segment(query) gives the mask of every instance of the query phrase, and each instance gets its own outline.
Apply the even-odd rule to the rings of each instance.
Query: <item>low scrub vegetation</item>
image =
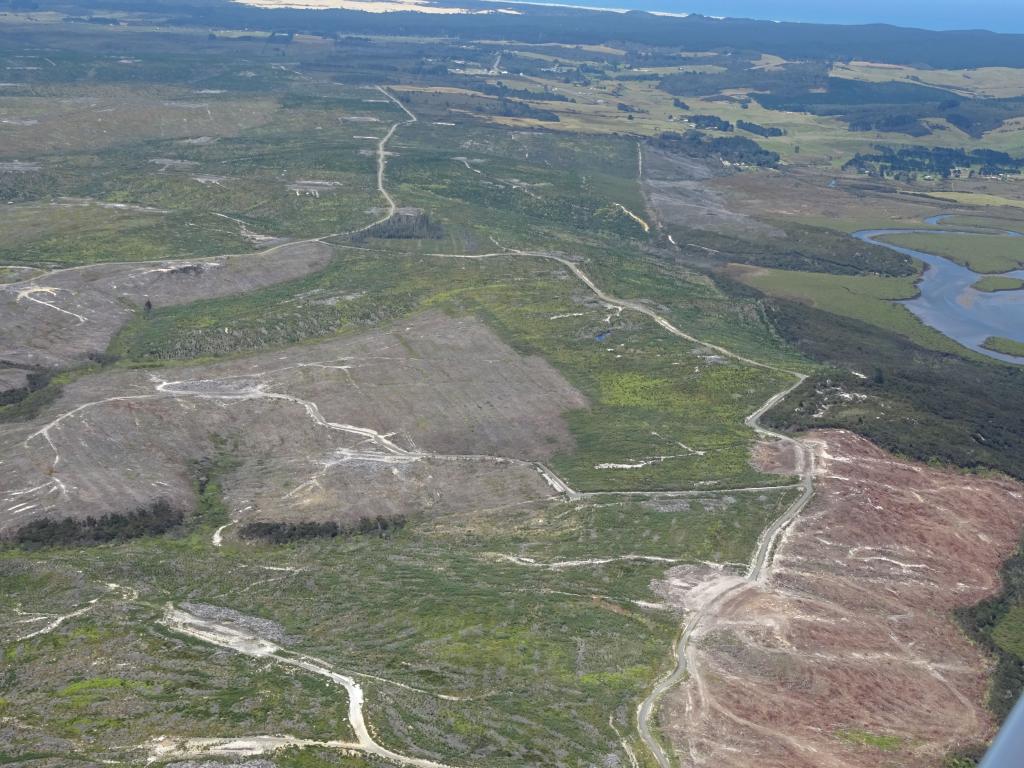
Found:
[[[764,419],[775,427],[790,430],[835,427],[857,431],[886,449],[921,461],[936,461],[970,469],[994,468],[1024,480],[1024,370],[986,361],[977,361],[923,348],[909,340],[854,319],[835,315],[792,302],[773,301],[768,317],[783,336],[810,357],[834,367],[815,374]]]

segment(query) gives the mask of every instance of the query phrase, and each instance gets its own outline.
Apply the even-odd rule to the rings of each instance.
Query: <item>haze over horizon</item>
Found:
[[[575,4],[597,8],[641,10],[678,13],[698,13],[704,15],[815,23],[856,24],[880,23],[937,30],[956,29],[984,29],[996,32],[1011,33],[1024,32],[1024,15],[1017,0],[978,0],[969,4],[958,0],[903,0],[897,4],[887,0],[861,0],[856,3],[822,3],[817,0],[673,0],[529,0],[541,4]]]

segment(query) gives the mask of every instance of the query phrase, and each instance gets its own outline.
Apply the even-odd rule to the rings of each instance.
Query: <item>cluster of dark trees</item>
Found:
[[[737,136],[725,137],[710,137],[698,131],[689,131],[683,135],[677,132],[664,132],[651,141],[655,146],[661,149],[694,157],[717,157],[732,163],[769,167],[776,166],[780,158],[777,152],[766,150],[749,138]]]
[[[625,51],[625,65],[632,68],[677,67],[684,64],[688,66],[696,66],[712,64],[718,64],[725,54],[717,52],[711,52],[704,55],[682,55],[676,50],[669,49],[657,50],[644,48]]]
[[[419,211],[407,213],[400,211],[388,219],[360,232],[354,239],[361,241],[369,238],[392,239],[441,239],[444,234],[443,227],[432,220],[425,212]]]
[[[686,118],[698,128],[704,130],[716,130],[730,133],[733,129],[733,124],[714,115],[694,114]]]
[[[274,544],[283,544],[299,540],[319,538],[333,538],[360,535],[376,535],[384,537],[402,529],[406,523],[406,518],[402,516],[387,518],[379,515],[372,518],[364,516],[354,523],[322,522],[259,522],[249,523],[241,527],[239,531],[240,538]]]
[[[673,98],[673,106],[679,109],[685,111],[689,111],[690,107],[687,103],[682,100],[678,98]]]
[[[715,261],[739,263],[789,270],[816,272],[841,275],[866,275],[911,276],[917,273],[914,261],[909,257],[880,246],[869,244],[835,231],[781,220],[775,224],[785,232],[785,237],[752,239],[710,230],[689,230],[686,236],[691,245],[718,253]]]
[[[763,126],[759,124],[742,120],[738,120],[735,125],[740,129],[750,133],[764,137],[777,137],[785,135],[785,131],[776,127]]]
[[[70,517],[59,519],[38,519],[17,528],[12,539],[17,545],[26,547],[88,545],[127,540],[144,536],[164,534],[184,523],[184,513],[174,508],[165,499],[159,499],[150,504],[125,513],[109,513],[97,518],[91,516],[79,519]]]
[[[85,23],[110,26],[117,26],[121,23],[117,18],[94,16],[67,16],[62,19],[63,22],[70,23]]]
[[[934,460],[968,469],[993,468],[1024,480],[1024,369],[922,348],[907,338],[849,318],[841,317],[795,302],[772,299],[766,315],[780,335],[808,357],[835,368],[813,376],[765,417],[767,423],[782,429],[843,428],[859,432],[887,450],[922,461]],[[837,386],[847,393],[867,394],[867,400],[836,405],[819,416],[821,399]],[[852,375],[850,370],[871,374],[866,380]]]
[[[751,56],[721,56],[712,62],[725,71],[707,72],[681,72],[664,77],[659,87],[670,94],[677,96],[715,96],[725,90],[742,88],[757,92],[788,93],[798,94],[825,87],[828,77],[829,66],[820,62],[797,63],[770,69],[754,68]]]
[[[22,401],[30,394],[35,391],[42,389],[48,385],[54,374],[53,370],[40,369],[28,372],[26,386],[0,391],[0,406],[13,404]]]
[[[923,121],[940,118],[976,138],[1000,126],[1006,120],[1024,115],[1024,98],[984,99],[962,98],[947,90],[918,84],[901,82],[884,82],[876,83],[829,77],[822,84],[811,89],[785,82],[767,92],[755,93],[751,96],[766,108],[837,117],[847,122],[850,130],[898,132],[914,136],[923,136],[932,133],[934,128]]]
[[[843,166],[844,170],[853,169],[873,171],[883,175],[902,172],[925,172],[949,178],[954,168],[978,168],[982,175],[995,175],[1020,172],[1024,167],[1024,158],[1014,157],[1004,152],[986,149],[965,150],[961,148],[953,148],[918,146],[896,148],[885,145],[876,145],[872,154],[857,154]]]
[[[973,606],[957,609],[957,616],[968,633],[990,653],[996,658],[997,662],[989,695],[990,706],[1001,719],[1007,715],[1024,689],[1024,659],[1009,652],[997,645],[992,636],[993,631],[1010,610],[1024,604],[1024,548],[1003,564],[1001,571],[1002,592]]]
[[[560,118],[555,112],[535,107],[525,102],[511,99],[501,99],[498,103],[496,114],[506,117],[526,118],[546,122],[559,122]],[[475,111],[484,111],[478,107]]]

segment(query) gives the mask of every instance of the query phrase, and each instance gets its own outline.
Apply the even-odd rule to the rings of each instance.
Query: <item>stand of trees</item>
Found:
[[[353,523],[323,522],[260,522],[248,523],[240,528],[239,535],[243,540],[252,540],[275,544],[283,544],[299,540],[318,538],[333,538],[357,535],[376,535],[384,537],[402,529],[406,523],[406,518],[402,516],[387,518],[378,515],[372,518],[363,516]]]
[[[183,524],[184,512],[173,508],[167,500],[159,499],[151,504],[126,513],[110,513],[97,518],[91,516],[80,519],[69,517],[61,519],[38,519],[24,525],[15,531],[13,539],[18,546],[29,547],[88,545],[119,541],[150,535],[161,535]]]
[[[727,137],[710,137],[699,131],[690,131],[684,134],[676,132],[664,132],[652,141],[655,146],[661,149],[694,157],[718,157],[729,162],[768,167],[776,166],[780,158],[777,152],[766,150],[749,138],[737,136]]]
[[[905,337],[853,319],[841,317],[797,302],[774,299],[767,305],[766,314],[776,331],[807,357],[835,368],[812,376],[764,418],[767,424],[783,431],[834,427],[858,432],[885,449],[920,461],[935,461],[972,470],[990,468],[1024,480],[1024,369],[922,348]],[[862,401],[838,401],[829,394],[838,391],[868,396]],[[867,379],[858,378],[849,371],[875,373]],[[819,417],[824,402],[831,406]]]
[[[27,373],[27,381],[25,386],[11,389],[0,392],[0,406],[5,405],[10,405],[22,401],[30,394],[47,386],[53,377],[53,371],[43,370],[38,370]]]
[[[763,126],[755,123],[742,120],[737,120],[736,125],[739,129],[764,137],[778,137],[783,136],[785,132],[781,128]]]
[[[767,109],[800,112],[836,117],[847,122],[850,130],[898,132],[913,136],[925,136],[938,129],[922,121],[942,119],[975,138],[1002,125],[1004,121],[1024,115],[1024,98],[962,98],[950,91],[935,87],[903,82],[872,83],[828,77],[823,86],[808,90],[784,82],[769,92],[754,92],[751,97]]]
[[[496,84],[482,83],[477,79],[467,79],[468,85],[473,90],[489,95],[496,96],[500,98],[512,98],[527,101],[543,101],[570,102],[569,96],[552,91],[533,91],[526,89],[518,89],[510,88],[499,80]]]
[[[894,173],[923,172],[949,178],[954,168],[979,168],[979,172],[984,175],[1015,174],[1024,170],[1024,158],[1014,157],[1004,152],[986,149],[976,149],[969,152],[961,148],[953,148],[918,146],[896,148],[885,145],[875,145],[875,153],[857,154],[843,166],[844,170],[854,169],[870,171],[882,175]]]
[[[500,99],[496,114],[506,117],[526,118],[533,119],[544,122],[560,122],[559,116],[554,112],[549,110],[536,108],[524,102],[515,100],[505,99]]]
[[[707,130],[716,130],[726,132],[731,132],[734,126],[730,122],[713,115],[695,114],[687,117],[688,120],[694,124],[697,128]]]

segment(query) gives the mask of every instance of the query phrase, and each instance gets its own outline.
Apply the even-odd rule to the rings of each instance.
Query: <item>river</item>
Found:
[[[949,229],[874,229],[854,232],[853,236],[865,242],[882,246],[924,262],[928,266],[918,284],[920,293],[918,297],[901,302],[923,322],[966,347],[990,357],[1024,366],[1024,357],[1017,357],[984,349],[981,345],[989,337],[1001,337],[1024,342],[1024,290],[992,292],[976,291],[972,286],[983,276],[944,257],[888,243],[878,239],[889,235],[924,233],[969,237],[979,234],[1002,234],[1007,237],[1022,237],[1021,233],[1008,230],[988,230],[973,232]],[[947,216],[936,216],[925,221],[929,226],[939,225]],[[1005,276],[1024,279],[1024,269],[1005,273]]]

